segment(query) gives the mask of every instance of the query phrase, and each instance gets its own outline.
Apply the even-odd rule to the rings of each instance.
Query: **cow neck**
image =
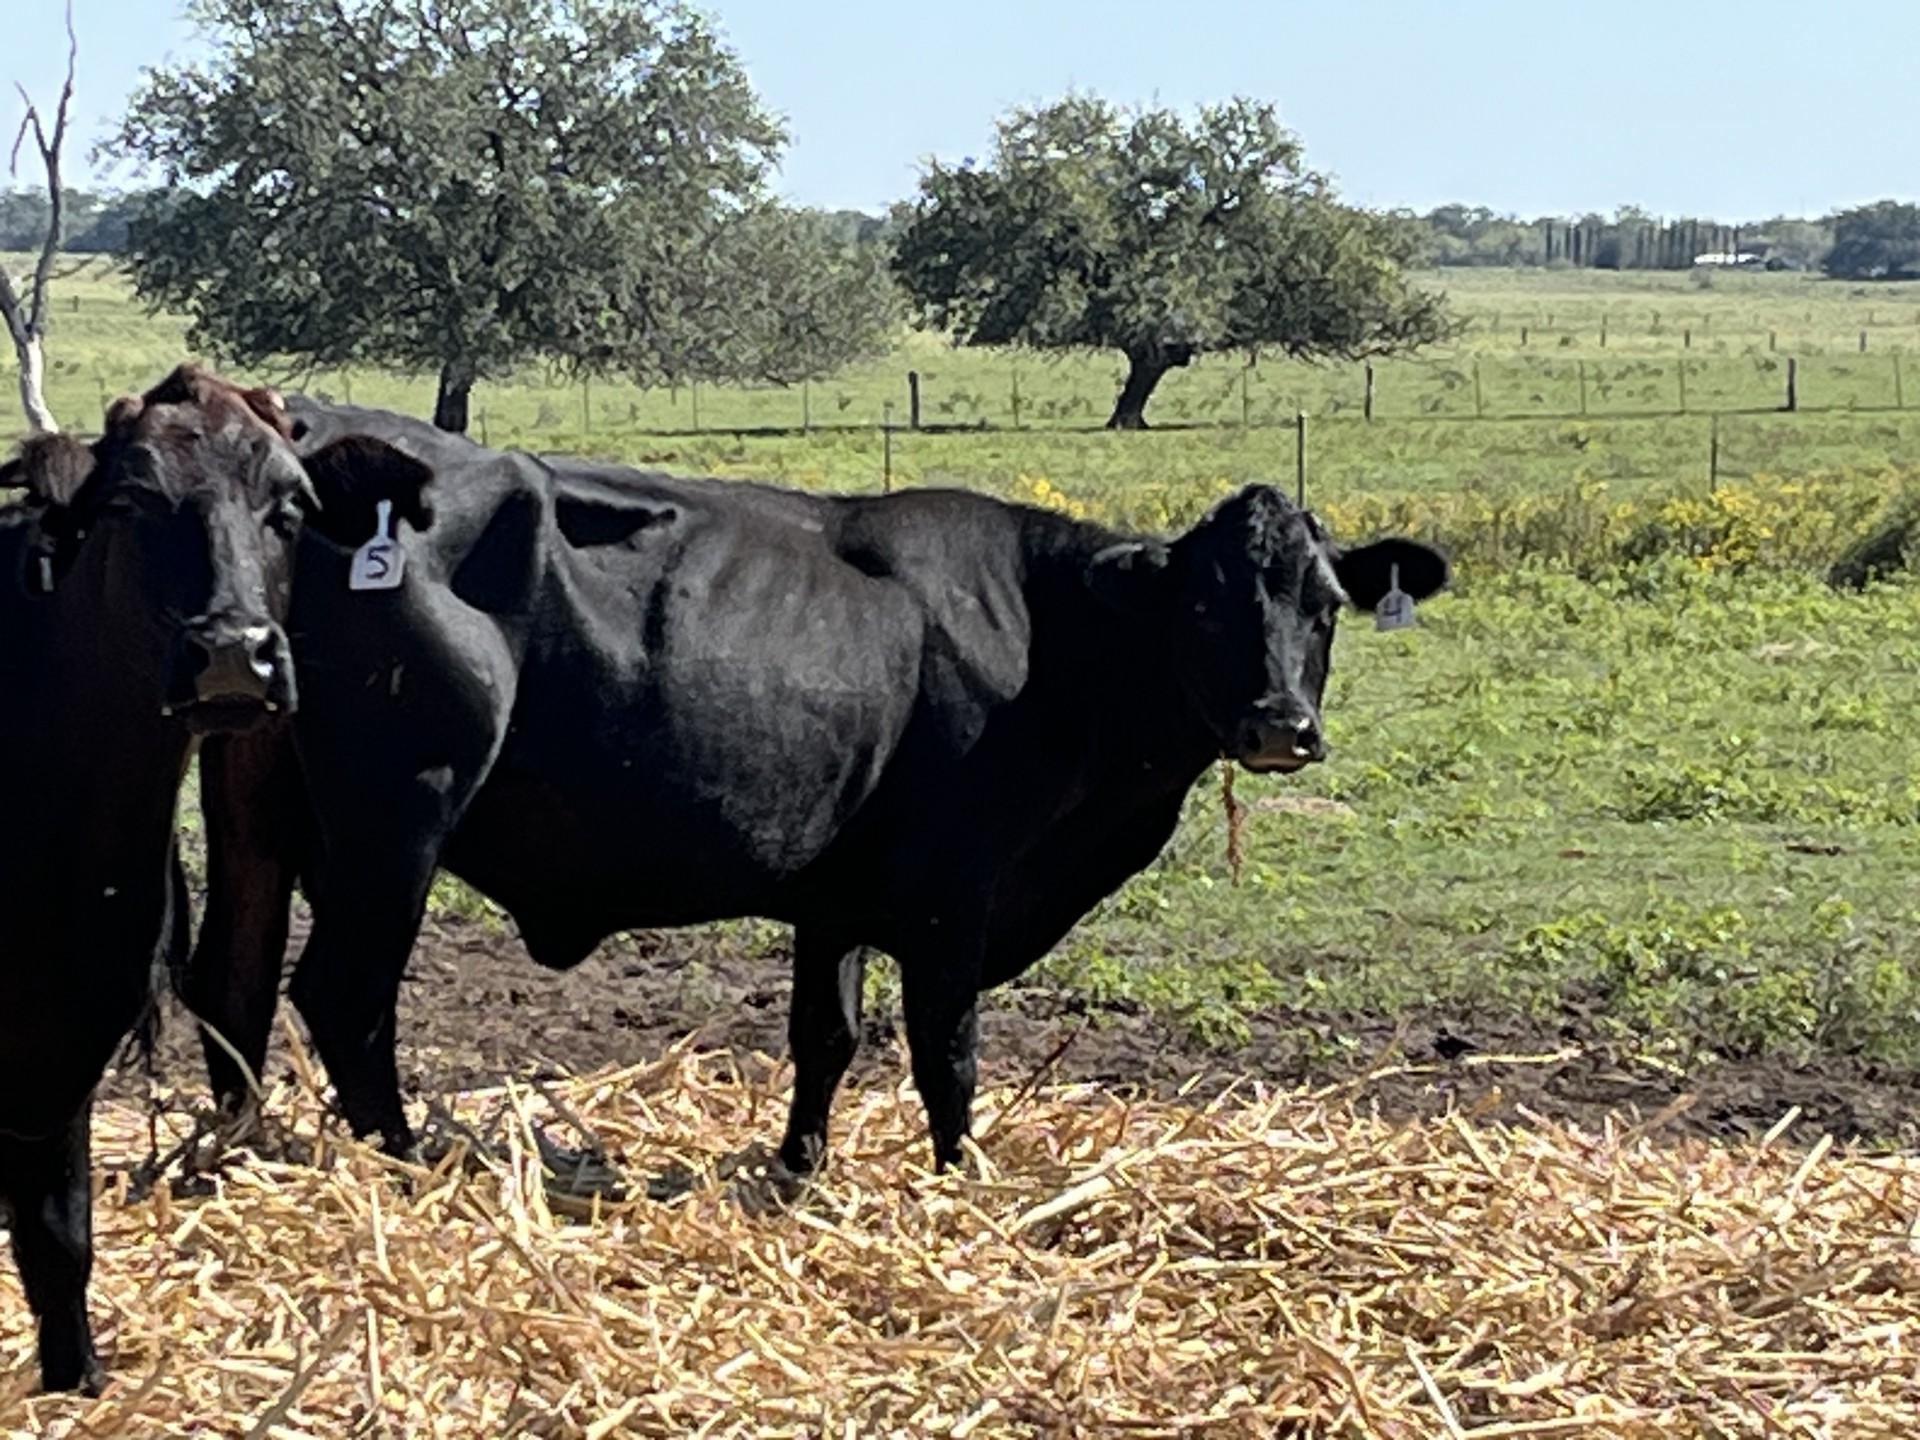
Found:
[[[161,714],[163,678],[170,656],[158,627],[116,609],[110,602],[100,553],[83,550],[49,596],[22,589],[13,580],[23,567],[9,562],[4,668],[22,693],[0,698],[0,731],[6,734],[13,754],[25,760],[19,776],[37,797],[32,832],[122,869],[129,883],[164,884],[163,866],[142,878],[138,861],[162,852],[170,841],[176,796],[190,748],[186,729]],[[20,542],[31,545],[31,526]]]
[[[1043,512],[1033,512],[1040,523],[1030,525],[1027,595],[1035,616],[1035,676],[1057,675],[1058,702],[1080,705],[1103,717],[1101,733],[1110,766],[1136,781],[1151,775],[1155,789],[1186,790],[1220,757],[1219,743],[1199,713],[1179,675],[1167,643],[1148,629],[1148,622],[1130,622],[1102,605],[1086,585],[1087,566],[1102,549],[1145,538]]]

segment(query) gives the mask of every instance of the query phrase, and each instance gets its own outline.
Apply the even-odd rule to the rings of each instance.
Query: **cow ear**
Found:
[[[21,442],[19,457],[0,468],[0,487],[28,489],[36,498],[55,506],[71,505],[93,472],[95,458],[89,446],[68,435],[56,433],[31,436]]]
[[[1397,578],[1398,588],[1414,600],[1421,600],[1445,587],[1450,578],[1449,562],[1441,552],[1420,542],[1400,537],[1388,537],[1339,554],[1333,562],[1336,573],[1353,606],[1365,610],[1374,610]]]
[[[242,398],[254,415],[285,438],[291,438],[291,428],[284,397],[272,387],[261,386],[242,391]]]
[[[357,546],[373,536],[378,501],[390,501],[396,517],[407,520],[417,531],[425,531],[433,524],[433,510],[424,492],[434,477],[430,467],[377,438],[355,435],[338,439],[301,459],[312,488],[305,502],[310,526],[342,546]]]
[[[1137,616],[1149,610],[1160,593],[1169,562],[1169,550],[1159,542],[1145,541],[1116,544],[1100,551],[1089,561],[1085,577],[1087,585],[1102,604],[1123,615]]]
[[[145,408],[145,402],[141,396],[124,394],[115,399],[108,407],[105,413],[104,428],[108,434],[119,434],[129,430],[135,425]]]

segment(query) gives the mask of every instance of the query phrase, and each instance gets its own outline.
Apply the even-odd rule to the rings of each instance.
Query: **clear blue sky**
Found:
[[[961,0],[715,0],[709,4],[769,106],[786,117],[793,139],[778,188],[801,203],[876,209],[912,190],[920,159],[983,154],[997,113],[1079,87],[1115,100],[1184,106],[1241,92],[1275,100],[1315,166],[1335,173],[1347,198],[1363,204],[1424,208],[1454,200],[1529,214],[1611,209],[1622,202],[1737,221],[1783,212],[1816,214],[1877,198],[1920,199],[1914,72],[1920,61],[1920,0],[1377,0]],[[74,181],[132,182],[124,171],[99,175],[83,153],[122,106],[141,69],[194,54],[192,32],[170,0],[73,0],[81,51]],[[6,0],[0,69],[9,139],[20,112],[14,79],[50,103],[65,50],[57,0]]]

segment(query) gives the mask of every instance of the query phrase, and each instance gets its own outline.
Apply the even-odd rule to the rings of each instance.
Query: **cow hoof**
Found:
[[[215,1138],[220,1149],[236,1149],[252,1147],[264,1138],[265,1123],[259,1102],[249,1094],[240,1098],[226,1097],[220,1101],[215,1114]]]
[[[76,1392],[90,1398],[96,1398],[102,1394],[107,1382],[106,1373],[88,1344],[85,1355],[77,1357],[42,1358],[42,1389],[48,1393]]]
[[[778,1162],[791,1175],[797,1177],[810,1177],[816,1174],[825,1156],[825,1136],[813,1135],[798,1137],[790,1135],[784,1140],[777,1153]]]
[[[810,1188],[810,1177],[792,1172],[778,1153],[757,1141],[736,1154],[723,1159],[717,1169],[718,1178],[728,1183],[730,1192],[748,1214],[757,1215],[776,1213],[788,1208]]]

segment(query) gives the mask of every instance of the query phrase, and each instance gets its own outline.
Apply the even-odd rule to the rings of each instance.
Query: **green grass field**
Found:
[[[1294,476],[1294,415],[1309,413],[1308,464],[1315,497],[1457,487],[1541,489],[1599,479],[1624,486],[1707,478],[1713,412],[1720,411],[1719,473],[1730,478],[1902,460],[1920,452],[1920,284],[1849,286],[1798,274],[1718,274],[1704,290],[1683,274],[1448,271],[1444,278],[1464,328],[1458,341],[1413,358],[1378,363],[1375,420],[1361,419],[1362,367],[1215,356],[1168,377],[1148,412],[1164,431],[1143,437],[1094,434],[1116,394],[1123,363],[1116,354],[1054,359],[958,349],[915,335],[893,357],[821,383],[788,389],[697,386],[669,392],[601,382],[580,385],[537,372],[475,391],[474,431],[492,443],[560,449],[837,488],[877,487],[885,470],[881,421],[907,422],[907,371],[920,373],[927,426],[990,427],[989,435],[897,431],[890,440],[894,476],[903,483],[956,482],[1004,490],[1041,475],[1077,495],[1163,483]],[[140,313],[113,271],[96,264],[58,286],[49,345],[49,398],[65,424],[89,429],[114,394],[146,385],[188,351],[184,323]],[[336,398],[418,413],[431,411],[429,377],[291,372],[270,377]],[[1800,414],[1781,415],[1788,356],[1798,360]],[[824,433],[756,435],[737,430],[803,428]]]
[[[1308,410],[1311,497],[1343,534],[1402,524],[1449,543],[1462,561],[1458,591],[1427,606],[1418,631],[1379,635],[1357,620],[1343,632],[1328,700],[1333,760],[1290,782],[1239,777],[1248,837],[1242,884],[1231,883],[1217,776],[1195,792],[1188,822],[1163,859],[1081,927],[1035,978],[1100,1000],[1148,1005],[1229,1042],[1269,1006],[1333,1017],[1302,1029],[1302,1045],[1352,1045],[1343,1017],[1456,1015],[1456,1025],[1577,1021],[1694,1058],[1706,1054],[1853,1055],[1906,1068],[1920,1063],[1920,728],[1920,594],[1904,583],[1837,596],[1818,575],[1891,495],[1920,484],[1920,285],[1851,287],[1797,275],[1689,276],[1452,272],[1444,279],[1467,326],[1457,344],[1378,368],[1377,418],[1360,419],[1358,369],[1216,359],[1170,379],[1149,418],[1225,425],[1116,436],[1097,431],[1118,380],[1117,361],[960,352],[917,337],[887,362],[802,390],[664,392],[524,380],[475,392],[476,427],[490,440],[817,487],[877,489],[888,444],[896,484],[955,483],[1158,528],[1184,523],[1219,492],[1252,477],[1293,477],[1293,412]],[[184,325],[139,314],[110,273],[63,281],[49,351],[56,412],[84,428],[115,392],[149,383],[185,352]],[[308,377],[313,391],[420,412],[432,402],[427,381],[358,374]],[[903,422],[907,369],[922,373],[928,420],[991,429],[882,436],[873,427],[890,401]],[[1788,355],[1799,359],[1801,414],[1777,413]],[[1720,491],[1707,490],[1712,411],[1720,409]],[[800,427],[803,410],[815,433],[733,434],[722,427]]]

